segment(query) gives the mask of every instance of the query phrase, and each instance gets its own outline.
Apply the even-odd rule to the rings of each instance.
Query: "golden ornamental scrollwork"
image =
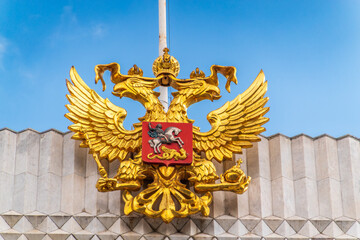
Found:
[[[212,191],[229,191],[240,194],[246,191],[251,179],[240,169],[241,159],[232,167],[219,176],[212,161],[232,160],[233,154],[242,152],[242,148],[250,148],[253,142],[260,141],[259,134],[265,130],[263,126],[269,119],[264,116],[269,109],[265,105],[269,99],[265,95],[267,88],[264,73],[260,72],[250,87],[231,101],[227,102],[221,107],[211,112],[206,116],[212,128],[206,132],[201,132],[199,127],[191,125],[195,122],[187,117],[188,106],[203,100],[220,100],[220,89],[217,75],[222,74],[226,79],[225,88],[229,93],[231,81],[237,84],[236,68],[216,65],[210,66],[211,73],[208,77],[198,68],[190,74],[190,79],[177,79],[180,68],[178,61],[170,55],[168,49],[164,49],[164,55],[156,59],[152,65],[155,78],[143,77],[143,71],[135,64],[126,75],[121,74],[119,64],[113,63],[95,66],[95,82],[101,81],[105,92],[106,86],[103,76],[104,71],[111,71],[110,80],[114,85],[112,93],[120,98],[127,97],[140,102],[147,111],[138,123],[133,123],[133,130],[126,130],[123,124],[128,112],[122,107],[117,106],[108,99],[104,99],[88,86],[80,77],[73,66],[70,71],[71,82],[67,80],[69,104],[65,105],[69,111],[65,116],[74,123],[68,127],[74,132],[73,139],[81,140],[81,147],[89,148],[96,162],[100,176],[95,187],[101,192],[121,190],[125,205],[124,213],[138,212],[154,218],[161,217],[167,223],[178,217],[185,217],[198,212],[208,217],[210,211],[209,206],[212,200]],[[173,98],[166,113],[158,98],[160,93],[153,91],[160,85],[174,87]],[[101,158],[110,161],[121,161],[116,176],[109,176],[101,162]],[[151,182],[145,188],[143,182]],[[189,186],[193,186],[195,192],[191,191]],[[137,195],[132,192],[141,190]]]

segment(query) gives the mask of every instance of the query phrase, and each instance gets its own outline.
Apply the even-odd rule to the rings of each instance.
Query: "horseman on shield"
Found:
[[[156,153],[160,154],[160,146],[163,144],[170,144],[174,142],[178,144],[181,149],[184,143],[180,137],[174,137],[177,136],[181,131],[182,130],[176,127],[169,127],[164,130],[162,130],[162,126],[161,124],[157,124],[155,128],[152,127],[150,122],[149,124],[149,130],[148,132],[149,136],[153,138],[154,139],[149,140],[148,142],[153,149],[155,154]]]

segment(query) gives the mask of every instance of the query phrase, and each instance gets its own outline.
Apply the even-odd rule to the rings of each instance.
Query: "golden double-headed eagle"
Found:
[[[260,141],[259,134],[266,129],[261,126],[270,119],[263,116],[270,109],[265,106],[269,98],[264,97],[267,90],[267,84],[262,70],[248,89],[234,99],[208,114],[207,118],[211,125],[211,131],[201,133],[200,128],[194,126],[192,136],[193,159],[191,165],[178,165],[166,166],[159,164],[150,164],[142,162],[142,122],[194,123],[187,115],[187,110],[190,105],[203,100],[216,100],[221,98],[217,73],[222,74],[227,80],[225,87],[229,93],[231,81],[237,84],[236,68],[215,65],[211,66],[211,74],[207,77],[198,68],[190,74],[190,79],[176,79],[180,69],[178,61],[168,53],[168,49],[164,49],[164,54],[156,59],[153,64],[154,78],[143,77],[143,71],[135,65],[129,70],[127,75],[120,74],[120,64],[114,63],[103,65],[97,65],[95,69],[96,75],[95,82],[102,81],[104,91],[106,87],[102,74],[108,69],[111,73],[111,80],[115,85],[112,93],[120,98],[127,97],[140,102],[146,109],[146,115],[139,118],[140,122],[133,124],[134,130],[128,130],[124,128],[123,123],[127,114],[126,110],[101,97],[84,83],[73,66],[70,71],[71,82],[67,81],[69,93],[67,97],[70,103],[66,106],[69,111],[65,116],[74,123],[68,128],[75,133],[73,139],[82,140],[81,147],[89,148],[97,164],[101,176],[96,185],[97,189],[102,192],[120,190],[125,203],[124,213],[129,214],[134,211],[153,217],[160,217],[166,222],[170,222],[175,217],[185,217],[200,211],[203,215],[208,216],[210,211],[209,206],[212,200],[212,191],[230,191],[240,194],[247,190],[251,178],[246,176],[240,167],[241,160],[226,172],[218,176],[212,160],[220,161],[233,159],[233,153],[241,153],[243,148],[248,148],[252,146],[252,142]],[[170,86],[178,91],[172,93],[173,98],[166,113],[159,99],[159,93],[153,90],[159,86]],[[106,159],[110,162],[116,160],[121,162],[117,174],[110,178],[101,163],[100,159]],[[151,183],[144,187],[145,179],[150,179]],[[130,192],[142,190],[134,197]],[[195,193],[189,189],[194,189]]]

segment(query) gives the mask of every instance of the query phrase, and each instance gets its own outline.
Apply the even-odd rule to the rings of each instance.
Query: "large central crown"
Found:
[[[180,66],[178,61],[172,56],[170,56],[168,47],[163,49],[164,53],[164,54],[155,59],[152,69],[155,76],[157,77],[161,75],[162,74],[167,75],[171,75],[175,78],[177,76],[180,70]]]

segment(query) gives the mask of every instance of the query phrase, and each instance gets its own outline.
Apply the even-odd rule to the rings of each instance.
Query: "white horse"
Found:
[[[164,135],[161,135],[155,138],[148,141],[150,145],[150,147],[152,147],[154,151],[154,153],[160,154],[160,146],[163,144],[170,144],[174,142],[178,143],[179,147],[182,148],[182,147],[184,144],[184,143],[180,137],[176,137],[182,130],[176,127],[169,127],[164,131]]]

